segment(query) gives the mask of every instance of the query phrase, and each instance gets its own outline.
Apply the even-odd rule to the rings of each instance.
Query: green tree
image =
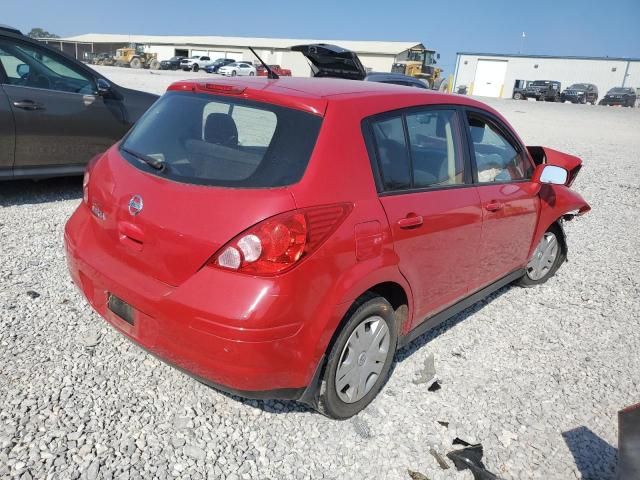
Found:
[[[49,32],[43,29],[38,27],[33,27],[27,35],[32,38],[59,38],[59,36],[55,34]]]

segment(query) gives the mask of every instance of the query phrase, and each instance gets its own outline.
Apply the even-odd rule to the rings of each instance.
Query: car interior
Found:
[[[93,80],[68,67],[59,60],[29,46],[1,41],[0,46],[0,62],[6,74],[8,83],[12,85],[84,94],[95,94],[95,86]]]

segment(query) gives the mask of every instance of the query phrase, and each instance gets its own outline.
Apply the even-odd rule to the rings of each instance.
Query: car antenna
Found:
[[[268,65],[262,60],[254,50],[252,47],[248,47],[251,52],[252,52],[262,65],[264,67],[267,72],[267,77],[270,79],[279,79],[279,75],[272,71]]]

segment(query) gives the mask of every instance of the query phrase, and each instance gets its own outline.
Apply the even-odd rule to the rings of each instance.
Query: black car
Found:
[[[563,91],[562,91],[560,99],[562,102],[569,101],[572,103],[579,103],[583,104],[590,103],[595,105],[598,99],[598,89],[596,85],[588,83],[577,83],[570,86]]]
[[[237,60],[235,60],[231,58],[219,58],[205,68],[206,73],[217,73],[218,71],[221,67],[235,62]]]
[[[527,86],[522,93],[525,98],[534,98],[538,101],[560,101],[561,84],[559,81],[543,80],[535,80],[527,85]]]
[[[393,84],[418,88],[429,89],[429,86],[424,82],[417,78],[398,73],[369,72],[363,80],[368,81]]]
[[[394,84],[429,89],[428,85],[416,78],[399,73],[369,72],[361,63],[356,53],[338,46],[329,44],[310,44],[291,47],[291,50],[301,52],[311,63],[314,77],[327,77],[351,79]]]
[[[182,59],[187,58],[183,56],[175,56],[173,57],[172,57],[168,60],[164,60],[160,62],[160,69],[163,70],[176,70],[180,68],[180,63]]]
[[[81,174],[87,162],[95,155],[104,151],[123,136],[133,124],[157,99],[156,95],[124,88],[116,85],[91,68],[55,49],[23,35],[16,29],[0,26],[0,179],[48,177]]]
[[[618,105],[628,107],[634,107],[637,99],[636,91],[632,88],[626,87],[617,87],[610,89],[604,97],[599,103],[599,105]]]

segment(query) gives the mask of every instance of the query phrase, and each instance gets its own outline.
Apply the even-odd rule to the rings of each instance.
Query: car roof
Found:
[[[213,91],[217,86],[244,89],[241,94],[243,98],[274,103],[323,115],[328,103],[339,102],[360,101],[371,98],[392,98],[399,108],[414,105],[439,104],[465,105],[479,108],[496,113],[491,107],[465,96],[445,93],[424,89],[412,89],[398,85],[364,81],[329,78],[282,77],[276,80],[260,77],[188,80],[176,82],[167,89],[174,91],[196,91],[215,95],[222,92]]]
[[[8,32],[13,34],[22,35],[22,32],[18,29],[4,24],[0,24],[0,32],[4,33]]]

